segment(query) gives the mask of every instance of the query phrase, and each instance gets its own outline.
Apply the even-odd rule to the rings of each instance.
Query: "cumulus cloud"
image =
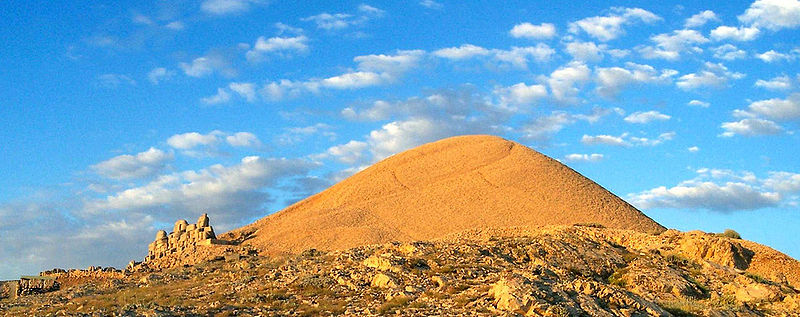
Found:
[[[693,28],[702,26],[711,21],[721,21],[714,12],[710,10],[705,10],[694,15],[687,19],[684,24],[684,28]]]
[[[703,69],[697,72],[681,76],[675,85],[684,90],[692,90],[704,87],[720,88],[726,86],[730,79],[742,79],[745,75],[741,73],[728,71],[730,70],[722,64],[718,64],[706,62]]]
[[[669,83],[678,72],[670,69],[665,69],[659,72],[653,66],[627,62],[624,69],[623,67],[595,68],[597,86],[595,90],[601,96],[609,98],[615,97],[625,87],[633,84],[648,83]]]
[[[684,29],[682,30],[675,30],[671,33],[664,33],[656,35],[650,37],[650,40],[655,43],[655,46],[640,46],[636,48],[644,58],[653,59],[658,59],[675,60],[679,58],[683,52],[692,52],[699,53],[703,50],[696,45],[709,42],[709,40],[696,30]]]
[[[518,47],[515,46],[508,50],[496,49],[488,49],[470,44],[464,44],[458,47],[453,47],[440,49],[433,52],[433,56],[456,61],[482,57],[487,57],[499,67],[505,67],[509,66],[519,69],[527,69],[528,61],[543,62],[549,61],[556,51],[546,44],[539,42],[536,46]]]
[[[652,110],[650,111],[640,112],[635,112],[625,117],[624,121],[631,123],[645,124],[654,121],[661,121],[670,120],[671,116],[663,114],[657,111]]]
[[[629,143],[623,139],[623,136],[601,135],[591,136],[587,135],[583,135],[581,139],[581,143],[589,145],[600,145],[625,146],[629,146]]]
[[[167,69],[163,67],[159,67],[151,70],[147,75],[148,79],[152,84],[156,85],[160,83],[161,81],[166,80],[174,76],[175,72]]]
[[[630,25],[638,22],[653,23],[662,19],[660,17],[646,10],[638,8],[612,8],[611,13],[605,16],[599,16],[591,17],[569,23],[568,30],[572,33],[576,34],[582,31],[595,38],[604,42],[612,40],[617,38],[625,33],[623,26]]]
[[[218,72],[226,76],[231,76],[235,74],[235,72],[229,65],[229,63],[221,54],[211,53],[204,56],[196,58],[190,63],[181,62],[179,66],[187,76],[196,77],[204,77],[212,74]]]
[[[568,162],[596,162],[600,161],[604,158],[604,154],[598,154],[595,153],[591,154],[571,154],[565,155],[564,160]]]
[[[715,58],[721,59],[729,61],[740,59],[743,59],[747,57],[747,53],[743,50],[739,49],[735,46],[731,44],[725,44],[711,49]]]
[[[152,176],[160,172],[166,167],[168,162],[173,161],[174,155],[152,147],[146,151],[133,155],[120,155],[92,166],[93,170],[102,176],[112,179],[118,179],[116,180],[139,178]]]
[[[700,148],[697,146],[694,146],[687,148],[688,151],[692,153],[695,153],[700,151]]]
[[[303,18],[300,21],[312,22],[316,24],[317,28],[329,31],[334,31],[343,30],[353,26],[359,26],[373,19],[384,15],[385,11],[365,4],[362,4],[358,6],[357,14],[351,14],[339,13],[331,14],[326,12],[316,15]]]
[[[433,52],[433,55],[443,58],[455,60],[466,59],[471,58],[475,56],[483,56],[491,54],[488,49],[478,46],[470,44],[463,44],[459,47],[453,47],[440,49]]]
[[[250,10],[252,5],[261,2],[257,0],[206,0],[201,3],[201,10],[206,13],[213,15],[224,15],[244,13]]]
[[[231,97],[230,93],[226,90],[222,88],[218,88],[216,94],[208,97],[201,98],[201,102],[202,102],[209,105],[213,105],[225,103],[229,101],[230,101]]]
[[[255,134],[248,132],[238,132],[231,135],[225,136],[225,141],[230,145],[236,147],[247,147],[256,148],[261,146],[262,144],[261,142]]]
[[[282,57],[290,57],[298,53],[304,53],[308,51],[308,38],[302,34],[298,36],[290,37],[276,37],[266,38],[262,36],[258,38],[252,48],[246,52],[246,57],[248,61],[257,62],[263,60],[267,54],[275,54]]]
[[[368,148],[368,144],[365,142],[353,140],[348,142],[348,143],[331,147],[325,152],[329,155],[334,157],[341,162],[348,164],[354,164],[359,162],[363,162],[365,158],[365,152]]]
[[[547,96],[547,90],[545,86],[537,84],[527,85],[521,82],[508,87],[499,87],[494,89],[494,94],[499,96],[501,104],[506,105],[520,106],[533,104]]]
[[[774,135],[782,132],[783,128],[774,122],[769,120],[754,118],[747,118],[739,121],[729,122],[723,122],[720,127],[726,131],[720,135],[724,137],[731,137],[735,135],[749,136],[768,135]]]
[[[795,55],[782,53],[772,50],[770,50],[763,53],[755,55],[757,58],[765,62],[770,63],[781,61],[790,61],[795,59]]]
[[[698,100],[691,100],[691,101],[687,103],[690,106],[694,106],[698,107],[707,108],[710,106],[710,103]]]
[[[755,87],[759,87],[764,88],[770,90],[788,90],[792,88],[792,81],[790,77],[786,75],[778,76],[768,80],[758,79],[754,85]]]
[[[794,0],[755,0],[743,14],[737,17],[741,22],[775,31],[783,29],[792,29],[800,26],[800,1]]]
[[[598,45],[593,42],[586,42],[574,41],[566,44],[565,51],[572,56],[574,60],[597,62],[603,59],[603,52],[607,46],[603,45]]]
[[[777,98],[756,101],[751,103],[748,107],[750,112],[775,120],[793,120],[800,119],[800,93],[793,93],[785,99]]]
[[[269,194],[263,191],[264,187],[274,186],[279,180],[295,176],[305,175],[316,164],[302,159],[281,159],[250,156],[243,158],[238,164],[227,166],[218,164],[196,171],[192,170],[163,175],[145,185],[129,188],[112,194],[103,199],[92,202],[91,208],[95,210],[119,210],[138,211],[155,208],[161,209],[177,217],[202,210],[218,215],[217,222],[230,226],[231,222],[241,221],[265,213],[262,209],[269,200]]]
[[[167,144],[174,148],[185,150],[194,148],[198,146],[206,146],[213,145],[219,142],[219,137],[223,132],[215,130],[207,134],[201,134],[197,132],[191,132],[174,135],[167,139]]]
[[[523,22],[525,23],[516,24],[509,32],[512,37],[517,38],[542,39],[550,39],[556,35],[556,29],[554,24],[548,23],[542,23],[538,25],[535,25],[528,22]]]
[[[333,127],[324,123],[317,123],[312,125],[293,127],[287,128],[285,133],[281,134],[278,138],[278,142],[284,145],[291,145],[300,142],[313,135],[319,135],[327,138],[332,141],[337,137],[336,133],[332,131]]]
[[[396,74],[401,74],[417,67],[426,52],[420,50],[399,50],[395,55],[377,54],[358,56],[353,59],[357,64],[359,70],[379,73]]]
[[[668,141],[673,139],[676,133],[674,132],[666,132],[660,134],[657,138],[653,139],[642,137],[638,137],[632,136],[628,133],[624,133],[620,136],[606,135],[598,135],[592,136],[584,134],[581,139],[581,143],[588,145],[599,145],[622,146],[626,147],[633,146],[654,146],[662,144],[664,141]]]
[[[663,186],[628,195],[629,201],[636,206],[643,209],[660,208],[702,209],[726,212],[758,209],[778,206],[794,199],[790,195],[800,190],[800,174],[788,172],[769,172],[768,178],[757,178],[752,172],[746,171],[738,173],[732,171],[704,168],[696,171],[697,177],[682,182],[673,187]]]
[[[439,9],[443,8],[443,5],[441,3],[431,0],[423,0],[419,2],[420,5],[430,9]]]
[[[229,84],[228,88],[233,92],[244,98],[249,102],[254,102],[257,98],[256,88],[257,89],[256,85],[252,83],[241,83],[233,82]]]
[[[753,40],[759,36],[760,32],[759,28],[753,27],[738,27],[724,26],[720,26],[711,31],[710,35],[714,40],[719,41],[724,40],[745,41],[749,41]]]
[[[550,88],[551,94],[556,101],[567,103],[575,103],[578,101],[577,96],[581,88],[591,77],[591,71],[584,63],[578,62],[571,62],[552,72],[548,78],[547,83]]]

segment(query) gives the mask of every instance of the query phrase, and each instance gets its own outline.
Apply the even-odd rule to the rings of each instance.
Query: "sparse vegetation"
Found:
[[[724,232],[715,234],[722,237],[725,237],[735,239],[741,239],[741,235],[736,231],[732,229],[725,229]]]

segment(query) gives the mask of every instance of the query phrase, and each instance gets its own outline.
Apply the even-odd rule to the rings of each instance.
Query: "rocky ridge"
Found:
[[[797,288],[797,261],[768,248],[751,248],[751,242],[698,232],[683,233],[672,230],[656,235],[627,230],[603,228],[593,226],[568,226],[530,227],[467,231],[431,241],[398,242],[327,252],[310,249],[295,255],[268,256],[255,253],[232,253],[221,249],[219,256],[192,265],[129,273],[124,277],[73,286],[51,293],[25,297],[12,301],[0,301],[0,314],[131,315],[159,316],[174,315],[366,315],[397,314],[413,316],[444,315],[594,316],[794,316],[800,308],[800,292]],[[795,266],[785,268],[784,260]]]

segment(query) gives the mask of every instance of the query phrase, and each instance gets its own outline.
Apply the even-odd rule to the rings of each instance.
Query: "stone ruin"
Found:
[[[229,244],[227,241],[217,240],[212,227],[209,223],[209,218],[207,214],[203,214],[198,220],[196,224],[188,224],[185,219],[178,220],[175,224],[172,232],[168,234],[163,230],[158,231],[154,242],[150,243],[148,249],[148,254],[145,258],[144,263],[146,263],[176,253],[181,253],[187,250],[191,250],[200,245]]]

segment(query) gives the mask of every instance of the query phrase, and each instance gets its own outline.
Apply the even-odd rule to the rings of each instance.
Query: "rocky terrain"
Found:
[[[390,314],[417,316],[441,315],[580,316],[800,316],[800,262],[770,248],[740,238],[734,231],[723,234],[669,231],[612,193],[559,162],[519,144],[491,136],[461,136],[434,142],[385,159],[320,193],[254,223],[216,236],[205,213],[193,224],[179,219],[172,232],[158,231],[142,262],[132,261],[126,269],[53,270],[0,285],[0,315],[159,316],[385,315]]]
[[[746,241],[708,233],[667,231],[655,236],[628,230],[602,228],[598,225],[579,225],[466,231],[433,241],[399,242],[327,252],[310,249],[299,254],[277,256],[259,255],[257,250],[239,246],[217,247],[219,255],[195,264],[160,270],[142,270],[114,276],[97,275],[54,292],[0,301],[0,315],[157,316],[235,315],[240,316],[297,315],[470,315],[582,316],[795,316],[800,308],[800,297],[797,261],[768,248]]]

